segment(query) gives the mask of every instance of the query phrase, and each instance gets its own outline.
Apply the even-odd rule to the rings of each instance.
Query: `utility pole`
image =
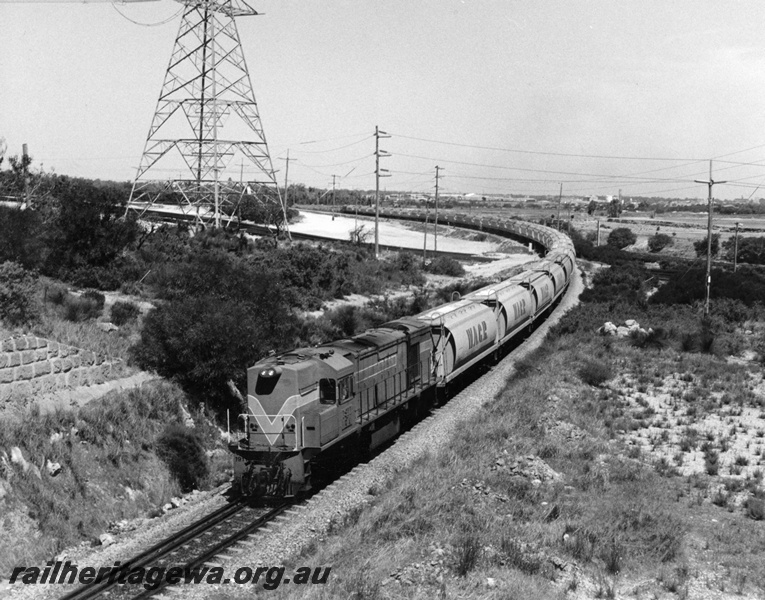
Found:
[[[379,149],[379,139],[392,137],[385,132],[379,130],[378,125],[375,128],[375,258],[379,260],[379,181],[380,177],[390,177],[388,169],[381,169],[379,165],[380,158],[392,156],[385,151]]]
[[[434,230],[434,257],[437,252],[437,237],[438,215],[439,186],[440,170],[444,169],[436,165],[435,170],[435,207]]]
[[[28,147],[26,143],[22,143],[22,167],[24,190],[24,207],[29,209],[30,203],[29,183],[28,166],[30,162],[28,152]]]
[[[336,175],[333,174],[332,177],[333,178],[332,185],[332,221],[336,220],[335,219],[335,189]]]
[[[558,231],[559,230],[561,229],[560,220],[561,209],[562,197],[562,183],[561,181],[560,186],[560,187],[558,203],[557,226]]]
[[[715,184],[719,184],[726,183],[726,181],[714,181],[712,177],[712,160],[710,160],[709,181],[697,180],[694,182],[706,184],[708,187],[708,225],[707,256],[706,279],[706,288],[704,312],[704,317],[709,317],[709,312],[711,281],[711,270],[712,222],[712,212],[713,206],[712,189]]]
[[[288,173],[290,160],[297,160],[295,159],[290,159],[289,154],[289,150],[288,148],[286,159],[281,159],[286,161],[285,174],[285,189],[284,196],[282,200],[282,204],[284,223],[285,229],[287,233],[289,239],[292,240],[288,225],[287,210],[286,210],[288,195]]]
[[[737,269],[737,265],[738,243],[738,238],[739,222],[735,222],[735,230],[734,253],[734,261],[733,272],[735,273]]]
[[[424,268],[426,263],[427,257],[426,259],[427,253],[426,255],[427,249],[427,239],[428,219],[427,204],[426,200],[426,211],[424,227],[423,255],[423,266]]]

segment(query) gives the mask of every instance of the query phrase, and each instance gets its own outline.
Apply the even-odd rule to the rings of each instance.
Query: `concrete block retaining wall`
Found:
[[[37,397],[63,389],[69,389],[103,383],[108,380],[124,376],[127,368],[121,360],[109,361],[104,357],[92,352],[31,335],[20,335],[0,341],[0,409],[4,408],[8,402],[21,406],[27,405]]]

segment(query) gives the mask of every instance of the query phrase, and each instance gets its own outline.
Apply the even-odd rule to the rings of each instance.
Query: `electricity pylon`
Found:
[[[185,8],[131,193],[129,207],[143,213],[157,202],[177,204],[184,214],[193,214],[200,223],[210,222],[217,227],[221,225],[221,219],[234,213],[245,194],[254,194],[258,201],[282,203],[234,17],[259,14],[243,0],[178,0]]]

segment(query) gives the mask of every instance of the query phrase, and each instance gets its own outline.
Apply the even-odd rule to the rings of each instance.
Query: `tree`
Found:
[[[238,403],[228,390],[228,381],[233,381],[241,390],[245,386],[246,370],[271,350],[282,351],[292,348],[297,327],[295,318],[275,273],[236,255],[218,250],[197,253],[187,262],[176,264],[165,280],[167,301],[146,315],[140,340],[132,350],[137,363],[144,368],[151,369],[163,376],[175,378],[188,391],[209,401],[215,408],[238,407]]]
[[[35,278],[31,272],[27,271],[17,263],[8,261],[0,264],[0,319],[11,325],[22,325],[30,323],[36,320],[38,316],[38,307],[34,296],[35,290]]]
[[[607,244],[615,247],[619,249],[623,249],[633,244],[637,241],[637,236],[631,229],[624,227],[612,230],[607,239]]]
[[[738,262],[742,263],[759,264],[765,264],[765,237],[746,237],[740,236],[738,240]],[[734,254],[735,240],[731,237],[721,245],[726,252],[726,259],[733,262]]]
[[[609,203],[608,210],[608,217],[615,218],[620,216],[622,212],[622,207],[621,202],[619,198],[615,198]]]
[[[361,245],[366,243],[370,237],[372,232],[368,229],[362,224],[359,224],[349,232],[349,238],[352,243],[356,245]]]
[[[666,247],[672,246],[674,242],[673,238],[669,235],[660,233],[658,233],[648,239],[648,247],[650,251],[655,253],[660,251]]]
[[[708,239],[706,235],[703,239],[693,243],[694,249],[697,257],[703,257],[707,255]],[[719,233],[712,234],[711,247],[711,256],[717,256],[719,251],[720,244],[719,239],[721,238]]]

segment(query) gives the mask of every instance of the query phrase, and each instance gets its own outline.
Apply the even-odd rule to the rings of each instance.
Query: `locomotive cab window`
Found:
[[[352,398],[353,394],[353,380],[352,376],[348,376],[338,381],[338,399],[340,403],[346,402]]]
[[[321,404],[334,404],[337,398],[336,387],[336,379],[323,378],[319,380],[320,399]]]

